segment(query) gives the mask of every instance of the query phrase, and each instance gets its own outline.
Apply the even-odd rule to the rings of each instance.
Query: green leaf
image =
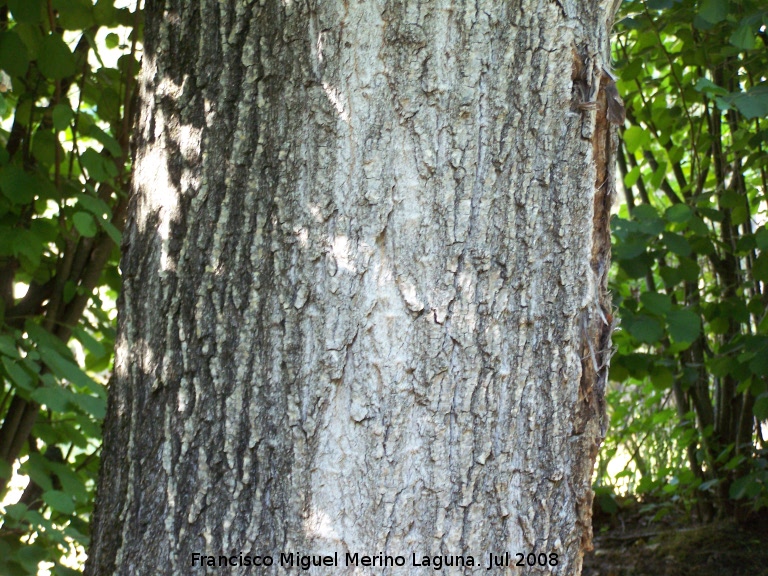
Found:
[[[38,235],[37,231],[41,231],[41,227],[37,226],[30,226],[30,230],[24,229],[18,230],[13,240],[13,254],[22,261],[23,268],[34,275],[42,271],[37,269],[41,264],[41,260],[44,252],[50,250],[50,246],[47,240]],[[48,270],[42,270],[43,274]]]
[[[19,359],[20,355],[17,347],[15,339],[5,333],[0,336],[0,353],[11,358],[15,359]]]
[[[763,421],[768,420],[768,393],[763,393],[756,398],[753,408],[753,412],[758,421]]]
[[[666,176],[667,170],[667,163],[665,160],[664,162],[660,162],[658,166],[651,176],[650,181],[650,186],[655,189],[659,188],[661,184],[664,180]]]
[[[632,237],[626,242],[617,244],[614,250],[614,258],[619,261],[633,259],[638,256],[645,253],[648,247],[647,243],[644,239],[637,237]]]
[[[640,176],[640,166],[635,166],[630,170],[624,178],[624,183],[625,187],[630,188],[635,185]]]
[[[621,80],[626,81],[634,80],[643,74],[644,66],[643,60],[638,58],[639,59],[634,59],[628,62],[625,66],[621,68],[620,73]]]
[[[654,263],[654,259],[652,255],[647,253],[644,253],[634,258],[620,261],[620,266],[627,274],[629,278],[643,278],[652,267]]]
[[[88,175],[95,180],[101,182],[106,181],[117,175],[117,170],[114,165],[114,163],[97,152],[96,150],[89,148],[80,155],[80,164],[88,171]]]
[[[19,363],[7,357],[2,357],[2,365],[14,384],[24,391],[31,392],[34,388],[35,379],[24,370]]]
[[[4,479],[6,480],[11,478],[13,474],[13,470],[12,466],[5,461],[0,459],[0,479]]]
[[[760,494],[760,493],[764,488],[764,483],[756,473],[752,473],[735,480],[731,485],[729,491],[729,495],[731,499],[753,498]]]
[[[718,23],[726,18],[728,14],[728,0],[703,0],[699,8],[698,13],[699,16],[706,21],[712,24]]]
[[[81,343],[84,347],[87,350],[97,357],[101,357],[106,356],[108,352],[104,345],[82,328],[80,327],[76,327],[73,332],[75,336]]]
[[[84,450],[88,448],[89,444],[89,440],[85,435],[84,429],[78,417],[85,418],[93,422],[98,421],[76,409],[77,405],[73,401],[69,404],[70,409],[67,413],[67,425],[53,425],[56,434],[55,438],[46,440],[46,442],[56,442],[64,444],[71,444]],[[97,438],[101,435],[97,433],[96,436],[89,434],[90,438]],[[78,426],[74,426],[69,422],[77,422]],[[44,433],[39,435],[42,437]],[[40,425],[37,429],[40,430]]]
[[[72,218],[74,226],[81,235],[88,238],[95,236],[98,230],[92,215],[86,212],[81,211],[75,213]]]
[[[77,193],[74,196],[77,201],[78,205],[92,214],[97,217],[97,220],[112,217],[112,213],[108,205],[101,199],[87,194]]]
[[[85,434],[92,438],[100,438],[101,434],[101,425],[85,414],[75,414],[75,419],[80,430]]]
[[[57,490],[49,490],[43,493],[43,499],[46,504],[56,511],[66,515],[72,514],[75,510],[75,505],[71,496],[64,492]]]
[[[43,18],[43,0],[8,0],[8,6],[16,22],[23,23],[38,24]]]
[[[755,48],[755,35],[752,26],[742,24],[730,37],[729,41],[731,44],[743,50],[750,50]]]
[[[0,69],[4,70],[12,76],[21,77],[25,75],[29,64],[29,57],[27,48],[15,30],[0,33]]]
[[[622,356],[618,354],[611,363],[611,368],[617,367],[621,367],[627,374],[624,379],[631,377],[637,379],[645,379],[648,375],[652,359],[649,354],[628,353]],[[624,339],[627,337],[623,335]]]
[[[106,412],[106,401],[102,398],[95,397],[84,393],[75,393],[71,399],[71,401],[79,407],[86,413],[91,415],[97,420],[103,420]]]
[[[749,216],[748,210],[746,205],[742,203],[742,204],[732,209],[731,216],[731,220],[733,225],[738,226],[746,222]]]
[[[709,237],[709,229],[702,219],[695,215],[694,214],[688,222],[688,229],[698,236]]]
[[[687,258],[680,256],[678,270],[681,276],[681,279],[690,282],[697,282],[701,271],[700,267],[695,259]]]
[[[22,564],[29,574],[38,574],[38,565],[47,558],[49,553],[47,548],[36,542],[33,544],[29,544],[19,549],[16,555],[17,560]]]
[[[691,247],[687,239],[683,236],[681,234],[665,231],[662,236],[665,244],[670,251],[680,256],[688,256],[691,252]]]
[[[53,6],[57,11],[59,16],[58,20],[61,27],[68,30],[82,30],[91,26],[94,22],[93,5],[90,0],[53,0]]]
[[[119,143],[116,139],[94,124],[89,129],[87,134],[101,143],[104,147],[113,157],[118,158],[122,157],[122,149]]]
[[[640,299],[646,309],[654,314],[665,315],[672,309],[672,301],[669,295],[655,292],[645,292],[640,297]]]
[[[671,388],[674,381],[674,377],[671,371],[667,368],[663,366],[655,366],[651,372],[651,380],[654,386],[658,390],[665,390]]]
[[[105,44],[108,49],[112,49],[116,48],[119,44],[119,36],[115,33],[109,33],[105,38]]]
[[[50,79],[55,80],[62,79],[72,75],[76,72],[76,64],[74,56],[67,45],[59,35],[55,34],[50,34],[43,39],[37,61],[38,67],[43,75]]]
[[[17,521],[21,520],[24,517],[28,510],[28,508],[25,504],[21,503],[13,504],[4,507],[5,511],[5,516]]]
[[[648,204],[642,204],[636,207],[632,212],[632,217],[640,221],[655,221],[659,219],[659,214],[656,209],[652,206]]]
[[[680,203],[681,204],[676,204],[668,208],[665,213],[665,216],[668,221],[681,223],[690,220],[692,213],[691,209],[687,205]]]
[[[55,375],[61,378],[65,378],[70,382],[82,388],[88,389],[100,396],[104,395],[103,387],[98,384],[94,381],[74,363],[62,357],[55,349],[40,345],[38,349],[41,358],[45,364],[49,366]]]
[[[639,126],[631,126],[624,131],[623,136],[623,140],[628,152],[630,153],[634,153],[642,147],[650,143],[650,134],[645,130]]]
[[[668,9],[674,6],[674,5],[677,0],[648,0],[648,7],[652,10],[661,10]]]
[[[110,122],[117,121],[120,117],[120,110],[122,103],[120,96],[116,91],[110,88],[105,88],[98,94],[97,109],[99,114],[103,120]]]
[[[701,330],[701,320],[698,314],[686,309],[671,310],[667,316],[670,336],[676,342],[683,342],[690,343],[696,340],[700,334]]]
[[[657,425],[665,423],[670,421],[676,414],[676,410],[667,408],[669,409],[660,410],[654,413],[651,417],[651,422],[653,425]]]
[[[753,262],[752,272],[755,278],[756,279],[763,282],[768,282],[768,251],[763,251],[756,259],[754,263]]]
[[[700,256],[713,254],[716,250],[712,241],[709,237],[700,235],[697,233],[688,238],[693,252]],[[694,227],[689,224],[688,228],[690,229]],[[694,223],[693,219],[690,223]]]
[[[28,204],[33,200],[38,187],[36,179],[23,169],[13,165],[8,165],[0,170],[0,188],[4,196],[10,200],[12,204]]]
[[[64,303],[68,304],[74,297],[77,291],[77,285],[71,280],[67,280],[64,285],[62,292],[62,296]]]
[[[35,389],[30,396],[36,403],[43,405],[56,412],[66,412],[68,403],[70,399],[68,394],[64,390],[58,386],[43,386]]]
[[[676,146],[668,151],[668,158],[670,163],[675,164],[680,162],[685,157],[686,151],[681,146]]]
[[[100,220],[100,223],[109,236],[118,247],[121,243],[121,234],[119,230],[109,221],[105,220]]]
[[[113,26],[118,20],[118,11],[114,6],[114,0],[98,0],[94,8],[94,14],[98,24],[102,25]]]
[[[760,250],[768,250],[768,228],[767,230],[764,225],[757,230],[755,234],[755,238],[757,246]]]
[[[68,104],[58,104],[53,108],[52,116],[54,127],[56,131],[62,131],[69,127],[70,124],[74,117],[74,113]]]
[[[53,166],[56,161],[56,154],[57,148],[61,151],[57,138],[54,133],[48,130],[40,129],[35,132],[32,144],[32,153],[35,159],[41,164],[46,166]]]
[[[710,96],[714,95],[721,96],[728,94],[728,91],[724,88],[717,85],[710,80],[703,77],[698,79],[695,85],[695,90],[702,92]]]
[[[618,510],[618,505],[612,493],[610,494],[603,492],[598,492],[595,496],[598,504],[603,512],[611,515],[615,514]]]
[[[36,452],[30,453],[27,461],[21,467],[21,472],[29,476],[31,481],[38,485],[44,490],[51,490],[53,487],[48,467],[48,462],[44,456]]]
[[[698,207],[697,210],[701,214],[708,219],[714,222],[722,222],[724,218],[724,214],[720,211],[713,208],[702,207]]]
[[[747,119],[758,118],[768,116],[768,84],[765,83],[751,88],[746,92],[736,92],[729,95],[718,99],[718,103],[722,103],[725,109],[734,107]]]
[[[22,261],[23,268],[32,272],[40,266],[44,246],[41,240],[33,233],[28,230],[20,230],[14,239],[13,244],[13,254]]]
[[[67,357],[71,357],[71,352],[64,343],[49,332],[30,319],[25,322],[24,329],[32,340],[37,344],[38,348],[47,348],[52,349],[60,355]]]
[[[764,346],[755,357],[749,361],[748,366],[752,373],[759,376],[768,376],[768,351]]]
[[[54,462],[49,462],[48,466],[52,472],[56,475],[61,483],[61,489],[72,497],[77,501],[82,502],[87,502],[89,498],[88,492],[82,478],[71,469],[69,463],[65,464]]]
[[[658,342],[662,338],[664,333],[662,325],[656,319],[646,315],[642,315],[634,319],[628,327],[628,331],[633,337],[642,342],[648,344],[653,344]]]
[[[644,233],[654,238],[658,236],[665,228],[665,223],[661,218],[657,216],[656,218],[652,219],[641,220],[639,223],[639,230]]]
[[[30,60],[35,60],[38,56],[44,36],[42,29],[39,25],[28,24],[24,23],[19,23],[12,29],[16,32],[26,48]]]

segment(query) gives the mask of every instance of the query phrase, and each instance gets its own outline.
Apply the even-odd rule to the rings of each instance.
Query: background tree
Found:
[[[36,574],[41,566],[57,574],[69,574],[77,564],[73,556],[87,545],[106,393],[101,383],[111,366],[114,315],[108,302],[116,298],[120,283],[117,268],[119,233],[125,209],[130,170],[128,149],[131,103],[138,64],[134,55],[138,38],[135,33],[121,49],[127,54],[112,65],[105,64],[99,51],[118,47],[117,27],[137,27],[137,12],[115,8],[111,1],[53,0],[11,0],[0,2],[0,143],[0,425],[0,500],[4,500],[12,474],[29,476],[29,483],[20,498],[3,507],[0,534],[0,574]]]
[[[613,225],[617,271],[612,287],[623,328],[614,338],[618,346],[610,376],[621,383],[609,396],[612,431],[603,457],[601,483],[610,487],[607,462],[616,454],[630,454],[631,463],[617,480],[643,496],[663,495],[662,514],[670,504],[699,502],[699,518],[742,513],[761,508],[768,502],[764,422],[768,419],[768,332],[766,284],[768,277],[768,232],[765,226],[768,157],[765,151],[768,109],[766,30],[768,14],[763,2],[714,0],[644,0],[625,3],[614,47],[620,89],[626,100],[628,122],[619,159],[626,201]]]
[[[600,439],[608,308],[603,299],[608,264],[611,143],[601,82],[613,12],[608,3],[479,2],[256,3],[148,1],[132,204],[127,225],[115,378],[111,386],[94,538],[87,574],[185,573],[193,553],[311,551],[453,554],[503,550],[544,553],[541,573],[576,574],[590,537],[591,473]]]

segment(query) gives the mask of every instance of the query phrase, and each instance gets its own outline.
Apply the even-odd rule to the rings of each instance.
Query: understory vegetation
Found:
[[[610,424],[595,475],[596,503],[607,514],[615,513],[629,497],[659,519],[673,511],[704,522],[717,518],[745,519],[768,505],[768,385],[768,231],[766,221],[768,182],[768,9],[761,0],[626,0],[614,28],[614,72],[628,112],[618,162],[619,199],[612,227],[614,238],[612,292],[618,319],[608,396]],[[141,47],[141,14],[134,4],[109,0],[0,0],[0,411],[0,574],[80,574],[93,506],[108,378],[112,370],[120,236],[131,178],[130,136]]]
[[[57,575],[79,574],[88,537],[106,401],[106,381],[112,369],[116,298],[121,287],[118,269],[120,234],[130,180],[129,140],[138,61],[136,51],[140,36],[139,11],[116,7],[112,0],[3,0],[0,4],[0,144],[0,389],[0,514],[0,574],[37,574],[42,567]],[[26,486],[17,481],[28,477]]]
[[[648,0],[624,2],[615,31],[614,59],[627,114],[618,161],[623,198],[612,222],[614,273],[611,287],[621,326],[615,334],[609,396],[610,428],[600,456],[597,477],[598,502],[606,510],[616,509],[616,493],[629,493],[647,501],[659,517],[679,506],[704,521],[717,517],[743,517],[768,505],[766,444],[768,353],[768,230],[765,225],[768,166],[768,52],[766,48],[768,10],[763,2],[748,0]]]

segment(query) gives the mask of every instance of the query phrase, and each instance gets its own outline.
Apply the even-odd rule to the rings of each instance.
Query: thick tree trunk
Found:
[[[601,435],[606,339],[604,277],[608,265],[611,144],[600,77],[608,52],[611,3],[523,0],[364,2],[166,0],[149,1],[132,208],[126,234],[116,371],[111,389],[89,574],[203,574],[192,554],[272,556],[275,566],[251,573],[289,573],[279,554],[338,554],[338,568],[313,568],[315,574],[417,574],[424,555],[469,556],[483,568],[444,568],[447,574],[482,572],[490,554],[536,554],[536,565],[524,573],[576,575],[591,537],[591,472]],[[345,554],[404,556],[405,567],[347,567]]]

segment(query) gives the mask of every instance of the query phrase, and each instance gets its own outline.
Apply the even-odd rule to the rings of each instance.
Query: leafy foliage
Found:
[[[36,574],[41,564],[60,576],[75,573],[66,557],[80,552],[87,545],[106,396],[104,381],[111,368],[114,333],[114,303],[121,284],[117,268],[121,224],[126,205],[130,174],[128,143],[132,100],[135,94],[136,48],[140,32],[138,12],[115,7],[114,0],[0,0],[0,144],[0,407],[0,496],[7,495],[14,472],[30,477],[22,496],[4,501],[0,531],[0,574]],[[114,64],[107,64],[106,46],[123,52]],[[128,33],[126,45],[119,45],[119,32]]]
[[[768,190],[768,50],[768,8],[758,0],[633,0],[625,2],[617,29],[614,56],[628,113],[619,160],[626,202],[613,222],[615,275],[612,288],[623,328],[613,336],[617,349],[610,376],[617,383],[609,396],[613,429],[602,457],[600,483],[606,483],[610,458],[622,456],[632,463],[618,476],[639,494],[660,493],[689,505],[696,501],[701,516],[737,513],[768,505],[768,472],[763,424],[768,420],[768,229],[766,225],[766,194]]]

